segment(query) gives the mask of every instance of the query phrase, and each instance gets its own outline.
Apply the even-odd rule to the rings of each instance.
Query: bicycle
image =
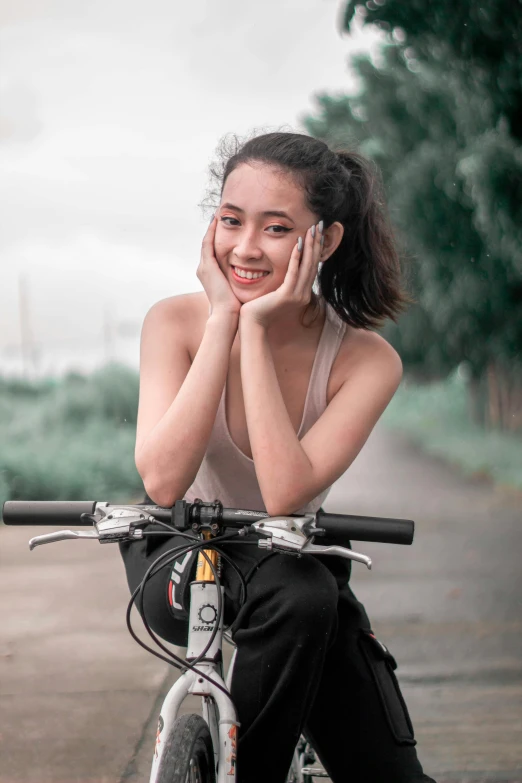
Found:
[[[134,540],[153,535],[183,536],[188,543],[163,553],[152,564],[131,597],[127,611],[127,625],[132,636],[140,645],[159,658],[181,669],[182,673],[167,694],[160,712],[149,783],[235,783],[236,775],[238,718],[229,691],[233,673],[236,648],[225,679],[222,656],[222,638],[234,643],[223,627],[224,594],[219,577],[223,559],[237,570],[233,560],[219,548],[221,543],[232,541],[252,545],[245,537],[254,534],[259,548],[297,555],[334,555],[360,562],[371,568],[371,559],[345,546],[341,542],[356,540],[401,544],[412,544],[415,523],[408,520],[326,513],[321,509],[315,514],[270,517],[266,512],[222,507],[221,501],[207,502],[197,499],[193,502],[179,500],[169,509],[150,504],[114,504],[92,501],[7,501],[2,508],[5,524],[38,525],[75,524],[93,526],[91,531],[62,530],[34,537],[29,542],[29,548],[66,539],[89,538],[104,543]],[[137,602],[141,610],[147,581],[161,568],[191,551],[198,551],[196,577],[190,584],[189,628],[186,659],[182,659],[165,647],[149,626],[142,610],[142,620],[149,635],[166,656],[147,645],[135,634],[130,620],[132,607]],[[296,746],[287,779],[288,783],[312,783],[314,777],[329,777],[322,769],[313,766],[317,754],[303,735]],[[202,697],[202,714],[178,715],[180,706],[188,694]],[[313,542],[322,535],[340,543],[321,545]],[[243,598],[247,587],[240,574]]]

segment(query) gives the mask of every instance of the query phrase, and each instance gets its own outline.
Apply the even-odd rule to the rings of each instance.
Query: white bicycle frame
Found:
[[[218,630],[211,646],[204,658],[195,667],[197,671],[187,669],[174,684],[165,698],[160,713],[150,779],[150,783],[156,783],[157,776],[166,742],[177,718],[181,704],[188,695],[202,696],[203,717],[209,727],[212,740],[217,783],[236,783],[237,730],[239,725],[235,708],[231,698],[213,683],[230,690],[235,651],[224,683],[221,653],[223,632],[221,616]],[[202,653],[209,641],[218,619],[218,589],[215,583],[205,582],[192,582],[190,589],[189,631],[186,658],[189,663]],[[210,678],[212,682],[200,676],[198,671]]]

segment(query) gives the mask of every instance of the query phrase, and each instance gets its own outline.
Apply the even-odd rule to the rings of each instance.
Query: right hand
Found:
[[[217,220],[214,216],[203,239],[200,262],[196,274],[203,286],[210,304],[209,315],[221,314],[234,315],[239,319],[241,303],[235,295],[225,275],[221,269],[215,256],[214,244]]]

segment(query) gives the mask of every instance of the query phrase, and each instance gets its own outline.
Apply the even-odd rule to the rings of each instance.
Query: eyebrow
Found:
[[[293,220],[286,212],[278,210],[268,210],[260,213],[263,216],[270,216],[281,217],[286,218],[293,221]],[[221,208],[226,208],[231,209],[244,214],[244,212],[241,208],[230,203],[224,203]]]

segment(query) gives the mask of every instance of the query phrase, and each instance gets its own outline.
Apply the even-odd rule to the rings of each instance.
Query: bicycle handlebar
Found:
[[[340,539],[347,538],[351,540],[408,545],[412,544],[414,533],[414,522],[410,520],[337,514],[318,511],[316,515],[316,527],[324,529],[328,537]]]
[[[360,516],[330,513],[319,510],[315,515],[315,527],[323,529],[327,537],[340,541],[355,540],[405,545],[409,545],[413,542],[414,522],[410,520]],[[3,508],[3,519],[6,525],[42,525],[47,526],[68,525],[91,526],[97,506],[116,505],[94,501],[19,501],[5,501]],[[210,521],[215,521],[215,507],[209,504],[200,507],[195,503],[184,501],[186,511],[182,516],[183,522],[179,524],[180,516],[174,512],[177,506],[166,508],[149,504],[120,504],[124,506],[131,505],[164,522],[172,522],[180,529],[190,529],[191,510],[197,506],[200,510],[202,521],[205,517]],[[245,509],[221,508],[220,518],[224,526],[241,528],[249,524],[269,518],[267,512]]]
[[[67,524],[92,526],[92,520],[81,520],[81,514],[94,514],[97,501],[29,501],[20,500],[16,501],[6,501],[3,506],[3,520],[6,525],[40,525],[53,526]]]

